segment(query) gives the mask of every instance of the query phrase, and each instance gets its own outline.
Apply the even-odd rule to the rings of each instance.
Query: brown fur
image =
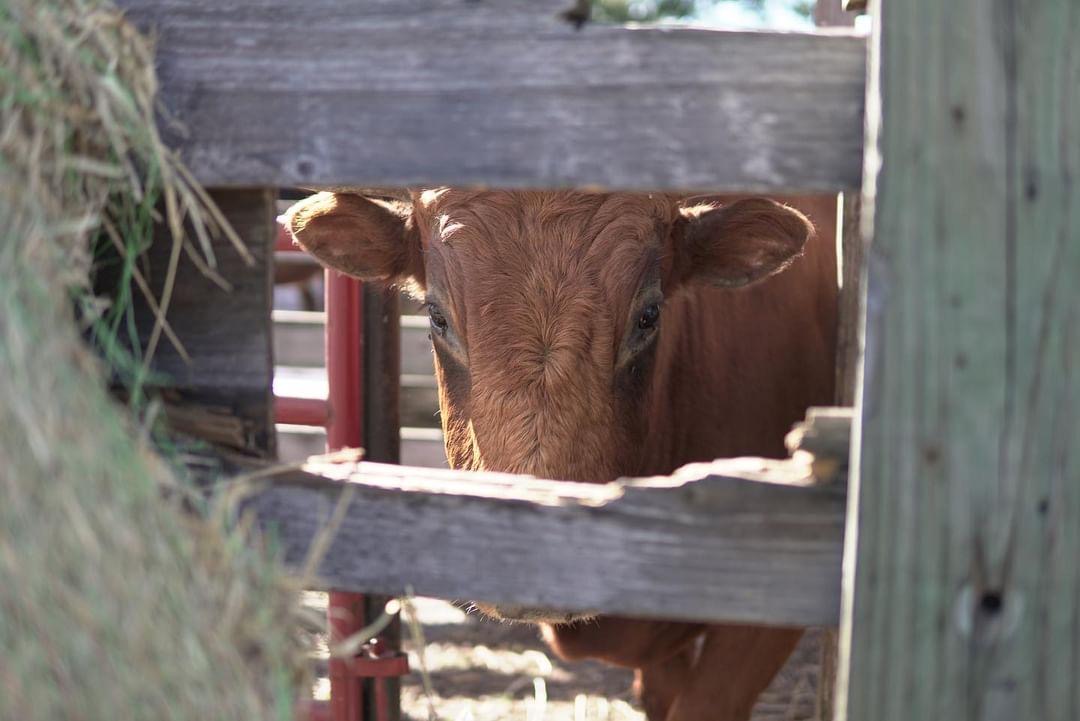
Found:
[[[803,215],[762,199],[707,198],[684,202],[667,195],[441,191],[416,195],[410,215],[384,206],[338,201],[348,213],[314,213],[304,204],[327,208],[329,199],[302,202],[291,216],[298,241],[327,262],[354,274],[391,280],[412,276],[445,316],[449,330],[434,340],[446,448],[452,467],[517,472],[567,480],[605,482],[623,475],[664,474],[685,463],[733,455],[783,455],[782,435],[808,406],[832,401],[836,303],[835,198],[822,198],[803,205],[821,230],[798,254],[811,229]],[[563,658],[595,658],[636,669],[637,688],[651,721],[743,720],[800,638],[796,630],[603,618],[543,626],[544,637]],[[630,348],[638,317],[663,289],[658,335],[639,352]],[[500,611],[534,620],[545,617],[543,609],[504,609]],[[314,216],[331,229],[312,234]]]
[[[318,193],[293,206],[287,221],[294,236],[303,238],[304,247],[326,264],[345,273],[367,280],[389,281],[404,275],[423,272],[415,244],[405,238],[415,236],[410,219],[410,209],[405,205],[392,201],[376,200],[348,194]]]

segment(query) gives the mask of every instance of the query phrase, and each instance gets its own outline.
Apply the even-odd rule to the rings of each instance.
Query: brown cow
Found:
[[[412,283],[424,296],[430,316],[447,456],[453,468],[515,472],[555,479],[604,482],[623,476],[662,474],[690,462],[737,455],[783,456],[782,435],[809,405],[832,402],[836,304],[835,203],[825,198],[811,211],[822,230],[818,235],[802,213],[768,199],[744,199],[722,205],[714,199],[681,200],[675,196],[620,193],[467,191],[441,189],[414,194],[411,204],[370,200],[356,195],[321,193],[298,203],[289,213],[289,225],[299,243],[329,266],[370,281]],[[544,609],[481,607],[491,616],[539,622],[552,649],[566,659],[592,657],[635,669],[637,690],[650,720],[723,721],[748,718],[754,702],[786,660],[801,635],[801,630],[601,618],[584,621]]]

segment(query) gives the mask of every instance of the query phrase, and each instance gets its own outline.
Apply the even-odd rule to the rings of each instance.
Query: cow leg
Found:
[[[768,686],[790,656],[803,633],[801,629],[784,629],[744,626],[710,626],[706,633],[703,648],[687,682],[676,697],[666,717],[666,721],[749,721],[756,699]]]
[[[650,721],[664,721],[670,706],[690,677],[693,663],[695,642],[706,629],[703,624],[638,620],[599,616],[596,620],[564,625],[543,625],[542,630],[544,638],[555,653],[564,660],[597,659],[635,670],[634,692]]]
[[[671,706],[690,676],[694,653],[693,643],[669,659],[640,668],[635,670],[634,694],[645,713],[648,721],[665,721]]]

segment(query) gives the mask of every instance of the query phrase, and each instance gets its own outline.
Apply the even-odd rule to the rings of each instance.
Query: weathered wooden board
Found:
[[[600,485],[535,480],[513,475],[479,474],[364,463],[317,466],[322,476],[292,472],[269,481],[244,503],[264,527],[273,527],[288,564],[302,567],[315,538],[345,494],[351,494],[347,510],[318,569],[319,584],[339,589],[400,593],[410,586],[417,594],[642,616],[777,624],[826,625],[837,623],[845,485],[806,486],[809,467],[787,461],[738,460],[686,466],[673,476]]]
[[[217,273],[232,289],[224,290],[181,255],[166,318],[190,357],[190,363],[164,337],[159,343],[151,364],[163,387],[179,395],[185,403],[221,409],[224,419],[242,423],[234,447],[259,455],[273,456],[273,431],[271,385],[273,374],[270,315],[272,299],[272,247],[274,236],[274,193],[261,190],[218,190],[211,194],[247,247],[253,260],[249,265],[224,237],[212,241]],[[162,298],[172,244],[164,238],[148,250],[144,271],[155,298]],[[152,331],[155,316],[140,297],[136,297],[136,321],[144,348]]]
[[[859,281],[862,271],[861,237],[858,226],[859,206],[856,192],[845,191],[840,198],[841,213],[838,233],[840,268],[840,283],[836,353],[836,383],[834,401],[838,406],[852,406],[854,402],[857,370],[861,357],[861,350],[858,344],[861,321],[860,306],[861,294]],[[835,691],[838,657],[838,634],[834,627],[822,631],[819,650],[820,672],[817,678],[816,721],[833,721],[835,710]],[[819,26],[853,26],[855,21],[855,13],[845,11],[842,0],[816,0],[814,7],[814,23]]]
[[[433,348],[430,338],[430,322],[427,316],[405,315],[404,313],[401,317],[401,353],[402,373],[410,375],[429,375],[434,376]],[[414,301],[409,300],[404,302],[415,305]]]
[[[209,185],[356,186],[491,185],[509,187],[605,186],[610,188],[756,190],[835,190],[859,186],[861,171],[864,39],[849,33],[766,33],[677,28],[574,27],[551,12],[517,0],[410,2],[396,12],[388,2],[246,0],[239,2],[120,0],[140,26],[153,28],[159,37],[159,68],[163,101],[188,132],[165,131],[200,179]]]
[[[325,362],[322,340],[325,329],[325,314],[317,311],[284,311],[278,310],[273,312],[275,359],[281,365],[304,367],[322,367]],[[430,326],[427,316],[400,315],[400,362],[402,375],[434,375],[433,354],[429,336]],[[398,305],[403,302],[416,305],[415,301],[399,301]]]
[[[879,51],[881,104],[867,107],[873,123],[868,168],[882,163],[876,193],[868,266],[866,359],[859,480],[852,488],[852,523],[858,526],[857,543],[844,565],[853,570],[841,636],[849,641],[840,697],[850,721],[912,719],[1062,721],[1080,718],[1080,283],[1080,10],[1075,2],[888,0],[874,22],[883,34]]]
[[[279,365],[316,368],[325,367],[325,350],[324,346],[325,326],[325,312],[315,311],[273,310],[272,317],[274,328],[274,336],[273,340],[275,361]]]
[[[836,339],[836,367],[834,403],[850,411],[854,404],[862,355],[861,340],[862,313],[861,315],[863,261],[862,238],[859,225],[861,217],[860,202],[857,192],[846,192],[841,195],[838,222],[838,250],[840,286],[838,300],[838,325]],[[820,669],[815,720],[820,721],[833,721],[835,712],[835,692],[838,658],[838,635],[835,627],[822,631],[820,650]],[[846,473],[848,459],[842,459]]]
[[[349,2],[341,0],[307,0],[301,4],[284,0],[242,0],[221,4],[213,0],[128,0],[121,5],[137,17],[140,13],[147,12],[195,18],[209,10],[217,21],[244,25],[255,19],[270,20],[287,25],[294,30],[316,24],[351,23],[361,20],[367,24],[400,26],[404,24],[430,28],[432,23],[470,27],[478,25],[501,26],[559,20],[575,8],[578,0],[366,0]]]
[[[841,286],[839,296],[839,324],[837,338],[836,404],[842,406],[854,406],[862,353],[864,244],[861,232],[861,201],[857,193],[845,193],[842,200],[841,234],[842,242],[840,257],[841,261]]]

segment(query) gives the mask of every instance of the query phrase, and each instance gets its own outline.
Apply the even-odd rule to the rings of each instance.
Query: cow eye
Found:
[[[659,304],[654,303],[647,306],[643,309],[638,319],[637,324],[638,329],[645,331],[650,330],[655,328],[659,320],[660,314],[660,309]]]
[[[442,337],[446,333],[448,326],[447,320],[439,307],[429,302],[427,306],[431,328],[433,332]]]

